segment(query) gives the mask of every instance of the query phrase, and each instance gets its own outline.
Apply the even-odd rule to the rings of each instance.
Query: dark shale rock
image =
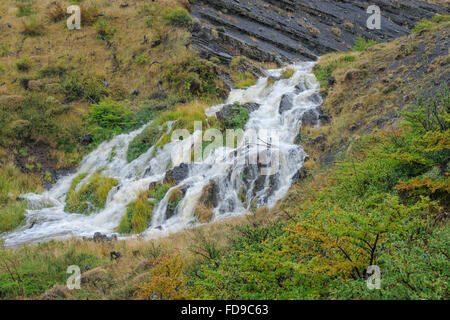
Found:
[[[191,14],[201,22],[193,23],[191,30],[192,36],[191,45],[199,51],[202,56],[207,58],[215,56],[225,63],[229,63],[233,56],[243,55],[258,61],[269,61],[278,63],[295,59],[306,60],[315,60],[318,56],[333,51],[343,51],[354,45],[355,38],[361,36],[381,42],[409,34],[411,29],[420,19],[433,17],[436,13],[445,13],[449,9],[419,1],[400,0],[396,1],[379,0],[254,0],[238,1],[234,0],[198,0],[192,6]],[[378,5],[382,12],[382,30],[369,30],[366,25],[369,15],[366,11],[370,5]],[[342,29],[342,34],[338,36],[333,33],[334,28]]]
[[[319,120],[320,113],[318,110],[314,109],[310,109],[303,114],[302,119],[302,125],[311,125],[313,126],[318,124]]]
[[[165,177],[164,180],[165,183],[174,183],[178,184],[179,183],[188,177],[189,173],[189,165],[185,163],[182,163],[182,164],[176,167],[175,167],[167,172]]]
[[[236,115],[236,111],[238,107],[244,107],[249,110],[250,113],[259,109],[260,105],[257,103],[252,102],[242,105],[236,104],[232,104],[226,105],[219,111],[216,114],[217,119],[220,121],[224,121],[231,117],[235,116]]]
[[[218,206],[219,202],[219,194],[220,190],[218,184],[213,180],[211,180],[208,186],[205,187],[203,191],[204,192],[201,197],[199,201],[209,208],[214,208]]]
[[[292,109],[293,108],[294,98],[293,94],[289,93],[287,94],[285,94],[282,96],[279,108],[279,113],[281,114]]]

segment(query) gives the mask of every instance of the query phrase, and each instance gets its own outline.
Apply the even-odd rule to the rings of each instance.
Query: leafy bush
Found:
[[[0,249],[0,299],[8,299],[20,297],[36,297],[52,287],[56,283],[65,283],[67,279],[67,267],[71,265],[77,265],[83,270],[87,267],[94,268],[100,264],[108,261],[104,256],[83,252],[80,248],[84,244],[77,242],[73,243],[65,247],[56,242],[38,244],[36,248],[25,247],[12,251]]]
[[[148,196],[148,192],[143,192],[136,201],[130,203],[127,208],[127,214],[122,219],[117,229],[118,233],[124,234],[141,233],[147,229],[152,216],[152,212],[155,204],[155,200],[150,200]]]
[[[238,104],[234,104],[232,108],[233,115],[229,117],[223,122],[222,126],[222,130],[231,129],[237,130],[238,129],[244,129],[246,124],[250,117],[250,113],[248,109]]]
[[[23,34],[34,37],[35,36],[39,36],[44,35],[45,31],[45,29],[41,19],[36,16],[30,16],[23,20]]]
[[[93,102],[97,103],[108,94],[102,82],[91,77],[82,75],[75,72],[73,72],[65,77],[61,85],[63,89],[65,96],[66,102],[70,102],[79,100],[83,99],[89,102]]]
[[[428,29],[434,26],[436,24],[432,21],[430,21],[426,19],[423,19],[417,23],[413,29],[413,32],[417,33],[418,32],[425,29]]]
[[[32,64],[30,59],[28,58],[25,58],[21,59],[16,62],[16,66],[18,71],[26,72],[30,70],[31,68],[31,64]]]
[[[16,16],[19,17],[31,16],[34,12],[33,11],[32,5],[28,3],[19,3],[18,5],[17,3],[18,12],[17,10]]]
[[[191,23],[192,19],[188,12],[184,9],[180,8],[175,8],[177,9],[168,9],[164,15],[164,19],[171,25],[179,27],[189,27],[190,23]]]
[[[176,89],[174,93],[177,93],[188,98],[195,97],[201,97],[215,95],[217,91],[215,67],[213,63],[209,61],[203,60],[196,56],[188,54],[179,58],[174,59],[168,62],[164,67],[163,78],[166,83],[170,84],[170,88]]]
[[[361,36],[359,36],[356,40],[354,45],[353,50],[354,51],[360,52],[365,50],[368,48],[373,46],[377,44],[377,42],[376,41],[371,39],[367,39]]]
[[[104,40],[111,40],[116,32],[117,32],[117,28],[113,26],[112,26],[105,20],[98,20],[97,22],[97,26],[98,38]]]
[[[116,133],[120,133],[124,131],[132,128],[135,126],[136,122],[134,113],[130,111],[127,107],[119,103],[113,101],[109,99],[105,99],[97,105],[91,105],[88,118],[89,123],[94,124],[102,128],[110,130]]]
[[[158,142],[159,138],[160,140],[165,133],[165,132],[159,128],[160,127],[156,125],[152,124],[145,128],[143,132],[138,135],[135,139],[132,140],[128,146],[127,155],[127,159],[129,163],[134,160],[144,153]]]

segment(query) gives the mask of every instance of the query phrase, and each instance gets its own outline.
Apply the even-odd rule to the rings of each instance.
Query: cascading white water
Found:
[[[322,100],[318,97],[319,84],[311,71],[314,63],[307,62],[288,66],[296,71],[289,79],[280,79],[283,69],[266,71],[268,77],[260,78],[255,85],[245,90],[232,90],[225,104],[213,106],[206,112],[208,116],[212,116],[227,104],[238,102],[242,104],[250,102],[260,104],[259,108],[251,113],[244,131],[244,137],[250,133],[265,130],[276,132],[280,140],[276,147],[276,151],[279,156],[279,166],[276,173],[269,176],[262,176],[258,164],[250,164],[245,160],[262,152],[260,146],[243,141],[236,149],[223,147],[217,149],[201,162],[190,163],[187,177],[177,185],[185,191],[184,197],[179,203],[173,217],[166,219],[167,204],[173,187],[154,209],[148,229],[140,237],[151,238],[162,236],[195,225],[194,209],[201,196],[205,186],[214,181],[217,188],[217,203],[212,221],[235,215],[246,213],[251,206],[272,206],[285,195],[291,185],[293,177],[302,168],[306,155],[301,146],[294,143],[302,123],[302,118],[306,112],[317,112]],[[112,234],[125,214],[127,205],[138,198],[143,191],[147,190],[152,182],[161,181],[165,176],[167,168],[178,166],[184,161],[181,151],[202,139],[202,132],[194,132],[187,140],[171,142],[155,153],[152,148],[131,163],[126,161],[126,152],[129,144],[144,128],[128,134],[122,134],[104,143],[84,158],[76,172],[59,180],[51,189],[41,194],[27,194],[22,196],[28,200],[27,219],[26,224],[13,232],[2,235],[6,246],[15,246],[25,243],[72,237],[91,236],[96,232]],[[65,198],[73,179],[82,173],[88,173],[84,181],[101,168],[103,175],[117,179],[120,183],[110,191],[105,208],[99,212],[89,215],[68,213],[64,212]],[[284,95],[291,95],[292,106],[280,112],[280,103]],[[238,193],[243,189],[247,200],[244,204]],[[269,76],[278,79],[272,85],[268,85]]]

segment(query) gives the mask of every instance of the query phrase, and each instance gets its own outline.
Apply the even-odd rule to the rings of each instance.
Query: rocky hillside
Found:
[[[243,55],[260,61],[288,61],[293,59],[314,60],[320,55],[333,51],[347,50],[353,46],[358,35],[377,41],[387,41],[397,37],[409,34],[409,30],[421,19],[430,17],[449,9],[421,1],[410,1],[406,0],[396,1],[325,1],[291,0],[276,1],[268,0],[261,1],[255,0],[244,1],[224,0],[199,0],[192,7],[192,15],[202,21],[202,27],[198,26],[193,30],[194,44],[204,57],[215,56],[225,61],[230,61],[232,56]],[[370,5],[379,5],[382,9],[382,30],[369,30],[366,26],[369,15],[366,11]]]
[[[254,84],[263,67],[273,67],[293,59],[319,60],[314,71],[321,84],[323,99],[321,125],[303,125],[297,138],[310,156],[300,177],[287,196],[272,209],[262,207],[248,215],[186,231],[152,241],[121,241],[107,236],[44,243],[11,250],[0,247],[0,299],[352,299],[449,299],[449,172],[449,42],[450,22],[448,12],[447,1],[381,1],[237,0],[195,1],[161,0],[79,1],[88,19],[81,31],[67,33],[64,8],[73,1],[5,0],[0,2],[0,233],[23,225],[26,203],[19,195],[54,183],[60,170],[75,168],[81,157],[112,136],[132,130],[151,120],[179,120],[179,124],[189,126],[193,120],[203,119],[205,108],[224,99],[231,87],[246,88]],[[384,28],[370,33],[365,28],[366,8],[370,3],[382,6]],[[365,279],[368,266],[376,264],[382,268],[383,289],[368,292]],[[153,145],[154,132],[150,126],[128,151],[131,160]],[[74,208],[87,203],[97,191],[72,185],[69,196]],[[82,290],[66,289],[68,265],[80,265]],[[162,196],[155,188],[132,204],[136,213],[149,214],[150,199]],[[89,185],[97,189],[113,186],[115,181],[98,179]],[[108,192],[102,192],[104,205]]]

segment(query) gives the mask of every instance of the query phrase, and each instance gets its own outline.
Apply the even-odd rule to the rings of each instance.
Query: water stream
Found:
[[[177,185],[185,191],[184,198],[180,201],[173,216],[167,219],[166,214],[168,200],[173,187],[154,209],[148,230],[138,236],[147,239],[163,236],[187,228],[198,225],[194,216],[195,207],[207,185],[214,181],[216,188],[216,205],[212,222],[228,217],[247,213],[251,207],[272,206],[285,195],[292,183],[295,174],[302,168],[306,155],[301,146],[295,143],[305,113],[320,108],[319,84],[311,71],[314,63],[306,62],[289,66],[296,71],[290,79],[279,78],[284,69],[268,70],[267,77],[260,78],[255,85],[245,90],[233,90],[224,104],[211,107],[206,112],[208,116],[212,116],[227,104],[238,102],[242,104],[250,102],[260,104],[259,108],[251,113],[244,131],[244,137],[264,131],[276,132],[278,142],[273,143],[271,153],[278,156],[278,166],[273,175],[261,174],[261,167],[258,162],[249,164],[248,159],[259,156],[266,151],[268,142],[262,138],[249,144],[249,139],[245,139],[235,148],[220,147],[203,160],[188,164],[188,173],[186,178]],[[202,139],[201,132],[195,132],[187,139],[171,142],[155,153],[152,148],[131,163],[127,163],[126,156],[128,145],[144,128],[127,134],[123,134],[103,143],[84,158],[75,173],[62,178],[49,190],[41,194],[27,194],[22,196],[28,200],[28,206],[25,225],[12,232],[3,235],[6,246],[15,246],[26,243],[73,237],[91,236],[96,232],[107,234],[113,234],[126,212],[127,205],[134,200],[154,182],[163,180],[167,170],[181,164],[186,160],[181,151]],[[81,173],[89,174],[82,182],[87,181],[98,169],[103,169],[102,174],[119,180],[119,185],[110,190],[105,208],[99,212],[89,215],[68,213],[64,212],[65,198],[73,179]],[[285,94],[290,94],[292,105],[290,109],[280,112],[280,102]],[[241,192],[245,192],[246,200],[243,204]],[[277,81],[268,83],[270,76]]]

